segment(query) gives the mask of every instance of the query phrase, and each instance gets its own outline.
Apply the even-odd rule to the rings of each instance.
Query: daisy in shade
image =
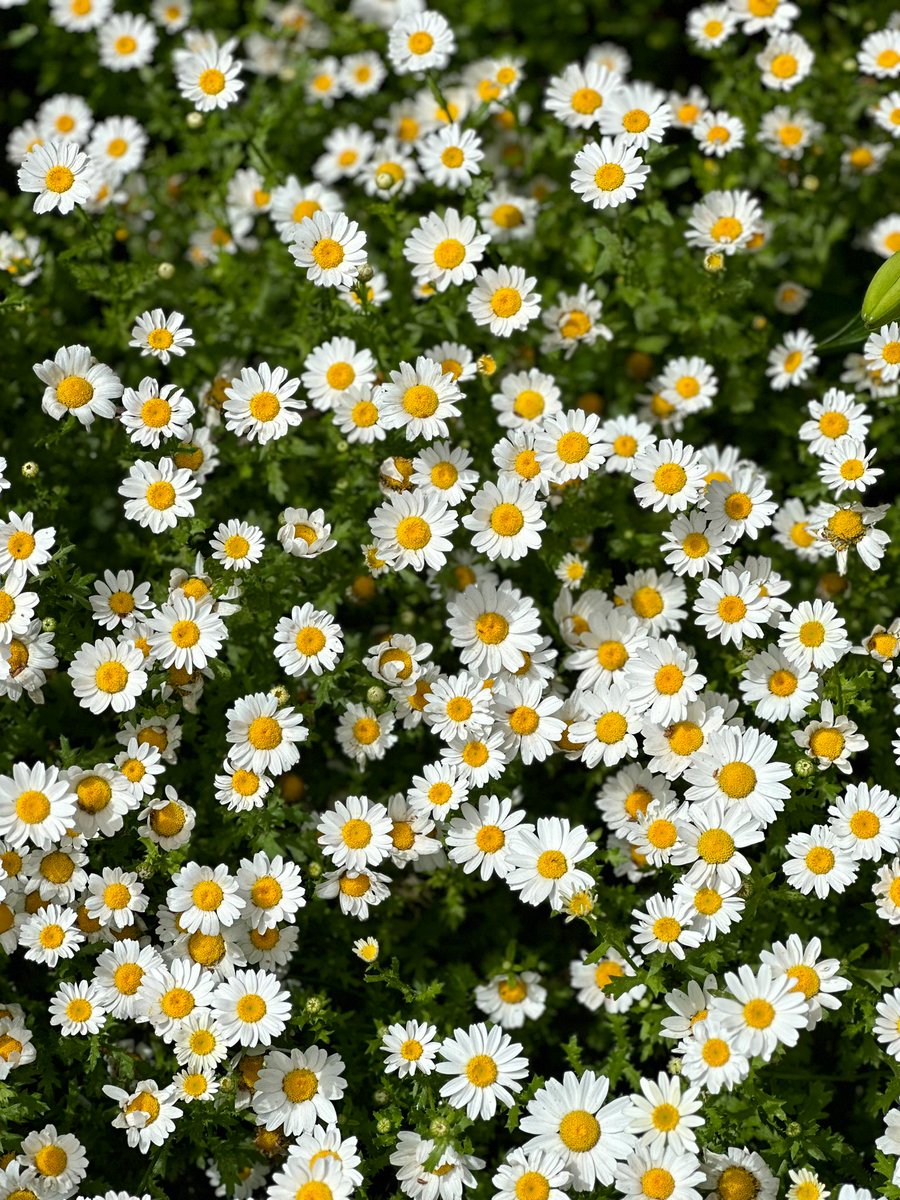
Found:
[[[243,367],[239,380],[235,379],[224,391],[226,399],[223,407],[226,429],[264,444],[273,439],[283,437],[290,428],[300,424],[305,402],[295,395],[300,385],[300,379],[290,377],[285,367],[270,368],[265,362],[256,370]]]
[[[111,638],[105,638],[93,643],[83,643],[72,659],[68,672],[72,682],[73,691],[81,705],[97,715],[110,708],[117,714],[134,708],[147,683],[148,676],[144,666],[144,655],[138,647],[125,642],[117,643]]]
[[[429,70],[441,71],[447,66],[456,48],[456,41],[451,27],[442,14],[429,10],[403,13],[390,27],[388,41],[388,57],[394,72],[400,75],[410,73],[421,74]]]
[[[705,804],[717,799],[727,807],[746,810],[761,826],[770,823],[783,808],[791,790],[782,782],[791,775],[791,769],[787,764],[772,760],[777,748],[775,740],[755,729],[725,728],[713,733],[703,751],[686,771],[685,777],[689,785],[686,796],[689,803]]]
[[[211,1007],[230,1044],[237,1042],[244,1047],[267,1047],[283,1033],[291,1014],[291,1000],[288,992],[282,988],[276,976],[270,972],[262,970],[237,970],[233,976],[218,983],[212,996]]]
[[[571,1179],[570,1173],[565,1167],[563,1158],[550,1152],[534,1151],[529,1153],[517,1148],[509,1153],[505,1163],[499,1167],[493,1177],[494,1200],[520,1200],[522,1196],[542,1197],[546,1200],[565,1200]]]
[[[561,75],[550,77],[545,97],[545,107],[559,120],[571,128],[588,129],[599,121],[604,104],[612,100],[623,83],[621,74],[607,65],[597,62],[588,62],[584,66],[574,63],[567,66]]]
[[[481,234],[473,217],[459,215],[457,209],[446,209],[443,218],[432,212],[421,219],[404,244],[403,250],[405,259],[413,265],[413,277],[418,281],[432,283],[438,292],[442,292],[452,285],[458,285],[473,280],[477,274],[477,265],[484,256],[484,251],[490,240],[489,235]]]
[[[479,1171],[485,1166],[485,1161],[470,1155],[461,1154],[450,1145],[437,1154],[434,1140],[421,1138],[417,1133],[402,1130],[397,1137],[397,1149],[391,1154],[389,1162],[397,1168],[396,1177],[401,1190],[410,1197],[426,1196],[439,1198],[463,1196],[463,1188],[471,1189],[477,1184],[473,1171]]]
[[[34,194],[33,211],[39,214],[56,211],[63,215],[69,213],[78,205],[84,205],[92,198],[97,183],[95,171],[87,156],[74,141],[50,141],[36,144],[24,156],[18,169],[18,186],[22,192]]]
[[[583,283],[575,294],[561,293],[554,304],[548,307],[542,315],[542,321],[548,331],[541,344],[541,349],[546,352],[562,349],[567,360],[573,355],[580,345],[592,346],[599,336],[610,342],[613,337],[612,331],[600,321],[603,307],[602,301],[590,287]]]
[[[738,649],[742,646],[744,637],[757,638],[763,635],[762,625],[768,614],[768,598],[762,595],[758,584],[747,571],[724,570],[717,580],[705,579],[700,582],[695,607],[697,625],[706,629],[708,637],[718,637],[723,645],[734,644]]]
[[[235,60],[231,52],[235,43],[231,40],[220,46],[211,38],[209,44],[205,44],[195,52],[183,51],[175,58],[175,75],[179,93],[194,105],[195,109],[202,113],[226,108],[237,100],[244,83],[238,78],[243,64]]]
[[[895,854],[900,846],[900,810],[896,796],[879,785],[848,784],[844,793],[829,808],[830,823],[842,849],[847,849],[857,861],[879,861],[884,854]]]
[[[846,625],[832,602],[818,599],[812,601],[803,601],[782,620],[779,629],[779,647],[790,660],[819,671],[824,670],[838,662],[850,648],[850,642],[846,635]]]
[[[541,986],[539,975],[531,970],[515,974],[503,974],[496,976],[486,984],[475,988],[474,993],[475,1004],[489,1019],[505,1029],[524,1027],[525,1021],[539,1019],[546,1007],[546,989]]]
[[[840,893],[856,880],[859,868],[858,862],[834,829],[825,825],[816,825],[807,833],[796,833],[790,836],[786,845],[787,860],[782,868],[789,884],[805,895],[815,892],[819,899],[825,899],[831,891]]]
[[[595,209],[613,208],[633,199],[644,186],[650,170],[638,153],[621,138],[602,137],[599,143],[591,141],[576,153],[571,178],[572,191]]]
[[[148,837],[164,850],[176,849],[183,845],[190,839],[196,818],[196,811],[190,806],[180,800],[176,791],[172,786],[166,785],[164,798],[151,799],[139,815],[145,823],[139,827],[138,832]]]
[[[507,579],[498,585],[487,580],[468,587],[448,603],[448,627],[453,644],[459,652],[461,664],[486,677],[504,669],[516,672],[526,665],[525,655],[535,652],[540,645],[539,614],[532,601],[524,596]]]
[[[607,991],[608,985],[615,979],[635,976],[635,969],[618,951],[610,947],[596,964],[585,962],[586,952],[582,951],[581,959],[569,963],[569,974],[571,986],[576,992],[576,1000],[591,1011],[598,1011],[601,1007],[605,1012],[619,1013],[628,1011],[646,992],[646,987],[640,984],[614,995]]]
[[[521,1124],[522,1132],[531,1135],[523,1149],[525,1153],[544,1152],[559,1156],[572,1176],[573,1186],[580,1191],[593,1190],[598,1183],[605,1186],[612,1184],[620,1162],[628,1158],[634,1147],[634,1138],[629,1131],[629,1100],[622,1098],[605,1103],[609,1089],[608,1079],[589,1070],[579,1076],[567,1071],[562,1080],[549,1079],[528,1103]]]
[[[369,527],[376,542],[378,556],[389,566],[397,570],[408,567],[421,572],[426,566],[438,571],[443,566],[452,547],[450,538],[457,526],[456,513],[440,497],[418,490],[390,496],[387,502],[377,508],[369,521]]]
[[[518,893],[525,904],[536,905],[546,900],[555,908],[560,908],[563,895],[577,888],[591,888],[593,878],[585,871],[578,868],[577,864],[592,856],[595,848],[583,826],[572,827],[567,819],[551,817],[538,819],[536,828],[529,825],[520,827],[510,836],[508,884],[513,891]]]
[[[59,348],[52,360],[48,359],[33,367],[34,373],[45,386],[41,408],[56,421],[69,413],[87,428],[98,417],[108,418],[115,416],[115,402],[123,393],[123,386],[113,371],[107,366],[97,361],[87,346],[74,345]]]
[[[779,1044],[793,1046],[798,1042],[800,1030],[807,1028],[808,1006],[805,996],[794,988],[794,980],[764,964],[755,973],[750,966],[742,965],[736,973],[726,973],[724,982],[730,996],[715,997],[711,1003],[711,1015],[720,1020],[725,1028],[734,1034],[738,1050],[749,1058],[760,1056],[767,1062]]]
[[[391,1074],[396,1072],[400,1079],[418,1074],[429,1075],[434,1069],[439,1046],[436,1036],[436,1026],[411,1019],[404,1024],[391,1024],[382,1036],[381,1049],[385,1057],[384,1073]]]
[[[142,460],[134,463],[117,492],[125,499],[124,512],[126,518],[137,521],[141,527],[148,528],[155,534],[174,528],[180,518],[193,516],[195,511],[192,501],[200,496],[201,490],[190,470],[178,468],[170,457],[162,457],[156,464]]]
[[[770,967],[775,977],[783,975],[792,981],[794,990],[804,997],[808,1006],[807,1030],[812,1030],[828,1009],[834,1011],[842,1006],[837,994],[850,988],[850,981],[838,974],[841,965],[839,959],[821,959],[822,944],[819,938],[812,938],[805,947],[797,934],[791,934],[785,943],[776,942],[768,949],[761,951],[761,962]]]
[[[813,760],[821,771],[833,766],[844,774],[849,774],[851,770],[849,755],[868,748],[868,741],[863,735],[858,733],[856,724],[843,714],[836,716],[831,701],[823,700],[820,707],[819,720],[811,722],[801,730],[793,731],[792,735],[797,745],[805,751],[807,757]]]
[[[320,1122],[327,1125],[337,1122],[337,1113],[333,1102],[342,1098],[345,1089],[344,1064],[340,1057],[314,1045],[304,1051],[294,1050],[288,1055],[278,1051],[269,1051],[256,1081],[251,1102],[252,1109],[266,1129],[282,1129],[289,1137],[309,1132]]]
[[[298,744],[306,740],[309,731],[304,726],[302,716],[290,707],[280,708],[276,697],[263,693],[256,693],[240,698],[226,713],[228,724],[227,741],[231,747],[230,756],[235,765],[262,774],[277,776],[289,770],[299,758]]]
[[[703,1182],[705,1177],[695,1153],[680,1153],[669,1147],[653,1147],[643,1146],[619,1166],[616,1182],[617,1190],[628,1200],[655,1200],[663,1192],[668,1191],[673,1200],[700,1200],[700,1194],[695,1185]]]
[[[120,415],[120,421],[127,431],[132,442],[157,449],[162,440],[175,437],[184,440],[192,431],[191,420],[195,411],[193,403],[186,397],[182,389],[170,384],[161,385],[151,377],[145,377],[137,389],[125,388],[122,398],[123,411]]]
[[[687,902],[675,898],[667,899],[658,895],[647,898],[646,911],[635,909],[631,914],[634,919],[631,928],[635,936],[634,940],[645,953],[671,953],[675,958],[683,960],[686,949],[696,948],[703,940],[702,934],[692,926],[693,913]]]
[[[183,326],[184,315],[176,311],[166,315],[162,308],[146,311],[137,317],[131,332],[131,339],[129,346],[140,349],[142,356],[152,356],[160,360],[164,365],[169,363],[172,356],[184,356],[187,348],[196,344],[191,329]]]
[[[477,133],[471,129],[463,130],[459,124],[454,122],[426,135],[418,150],[421,169],[426,178],[437,187],[460,191],[470,187],[473,177],[482,173],[480,164],[484,157],[483,143]]]
[[[366,234],[343,211],[333,215],[323,211],[316,211],[312,217],[304,217],[297,227],[293,242],[289,248],[296,265],[306,271],[308,279],[317,286],[352,288],[356,281],[359,268],[365,263]]]
[[[668,725],[685,717],[690,703],[696,700],[706,683],[706,677],[698,672],[696,659],[680,648],[674,637],[668,634],[667,638],[652,638],[627,661],[623,674],[623,683],[627,690],[633,708],[654,724]]]
[[[457,1028],[452,1036],[444,1039],[438,1050],[440,1058],[435,1067],[437,1073],[453,1077],[441,1086],[440,1093],[452,1107],[464,1109],[470,1119],[491,1118],[496,1114],[498,1102],[509,1108],[514,1102],[514,1095],[522,1089],[520,1081],[528,1075],[528,1061],[521,1055],[522,1047],[498,1026],[488,1027],[481,1022],[466,1029]]]
[[[537,281],[535,277],[528,276],[521,266],[510,267],[504,264],[497,269],[489,268],[477,276],[468,299],[468,311],[477,325],[489,327],[492,334],[499,337],[509,337],[513,332],[523,329],[540,314],[541,296],[533,290]]]
[[[462,804],[459,817],[454,817],[447,827],[446,840],[451,861],[459,863],[467,874],[478,872],[481,879],[486,881],[494,875],[505,879],[509,870],[509,854],[512,835],[525,818],[524,811],[513,809],[511,799],[491,795],[480,797],[477,808],[467,803]]]
[[[580,757],[589,769],[600,763],[609,768],[625,758],[635,758],[638,752],[637,734],[640,730],[642,722],[630,692],[626,687],[614,683],[598,686],[597,690],[580,694],[579,700],[580,718],[570,724],[567,733],[571,742],[580,748]]]
[[[697,1145],[694,1130],[704,1124],[699,1088],[689,1087],[683,1090],[681,1082],[677,1076],[670,1076],[660,1072],[656,1080],[641,1078],[640,1093],[632,1094],[630,1131],[638,1137],[642,1146],[655,1150],[668,1149],[678,1154],[696,1153]]]

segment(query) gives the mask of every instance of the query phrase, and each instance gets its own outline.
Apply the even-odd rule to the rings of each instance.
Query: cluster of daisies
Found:
[[[852,629],[839,608],[848,577],[878,572],[890,544],[886,505],[869,501],[886,471],[866,440],[879,409],[900,395],[900,325],[890,321],[847,356],[834,380],[810,329],[792,328],[767,353],[767,385],[792,405],[798,461],[808,477],[787,495],[740,447],[685,439],[716,408],[722,366],[693,354],[671,356],[648,371],[632,413],[571,401],[565,366],[618,339],[600,287],[532,276],[514,257],[526,258],[553,181],[526,184],[502,166],[533,118],[520,94],[527,62],[512,53],[459,64],[452,22],[417,0],[351,0],[350,16],[377,28],[379,50],[330,54],[329,28],[295,3],[271,6],[266,30],[237,40],[193,28],[188,0],[153,0],[148,14],[113,11],[113,0],[50,0],[48,19],[93,45],[104,72],[156,67],[191,128],[230,118],[251,87],[250,74],[291,83],[302,61],[305,101],[337,115],[305,177],[242,166],[230,176],[219,220],[186,227],[184,258],[200,271],[271,239],[299,287],[333,289],[348,326],[288,363],[228,358],[200,388],[179,385],[181,361],[202,350],[202,314],[154,307],[121,331],[121,362],[102,362],[82,343],[40,347],[32,403],[62,425],[76,455],[105,423],[130,463],[118,489],[122,521],[151,548],[193,517],[206,518],[216,485],[209,482],[234,454],[327,435],[367,468],[377,502],[358,517],[357,621],[381,579],[421,575],[435,608],[401,624],[427,623],[431,639],[374,627],[357,655],[336,604],[301,598],[312,564],[347,545],[327,497],[303,507],[208,523],[203,552],[157,579],[105,568],[70,655],[58,647],[41,592],[68,549],[37,503],[0,514],[0,701],[42,704],[49,677],[61,675],[73,701],[105,724],[120,749],[99,762],[88,746],[0,773],[0,949],[46,971],[53,989],[43,1030],[24,1006],[0,996],[0,1080],[29,1084],[46,1031],[137,1050],[140,1078],[116,1078],[104,1087],[105,1117],[127,1146],[152,1157],[196,1105],[238,1111],[254,1134],[255,1158],[233,1189],[205,1159],[214,1193],[271,1200],[348,1200],[365,1182],[368,1148],[341,1122],[357,1065],[299,1030],[317,998],[302,1000],[292,972],[301,941],[315,949],[316,919],[305,908],[345,918],[347,952],[377,981],[380,947],[364,922],[390,917],[392,897],[413,894],[436,871],[502,890],[547,923],[555,915],[586,931],[565,981],[573,1005],[619,1015],[648,1002],[647,970],[671,969],[660,1005],[666,1070],[614,1095],[598,1070],[564,1071],[538,1082],[524,1044],[514,1039],[547,1013],[550,981],[537,969],[484,977],[469,997],[471,1024],[442,1023],[426,1009],[378,1028],[374,1070],[407,1098],[404,1125],[429,1096],[444,1114],[414,1129],[386,1121],[392,1174],[409,1200],[457,1200],[470,1188],[500,1200],[558,1200],[611,1187],[624,1200],[873,1200],[867,1190],[833,1177],[829,1167],[766,1162],[765,1147],[711,1144],[703,1129],[717,1097],[742,1085],[842,1006],[847,970],[817,936],[806,940],[788,929],[736,969],[689,980],[679,965],[743,921],[761,854],[774,855],[778,882],[811,911],[863,878],[881,920],[900,926],[900,798],[858,776],[868,732],[845,709],[840,668],[865,660],[873,676],[889,675],[900,657],[900,615]],[[817,152],[825,127],[806,109],[781,101],[817,69],[812,47],[793,27],[801,12],[791,0],[728,0],[689,13],[687,39],[703,52],[745,41],[763,93],[776,100],[754,131],[695,87],[682,95],[634,78],[623,48],[606,42],[546,81],[539,96],[553,135],[572,139],[569,188],[582,222],[640,201],[674,139],[716,163],[754,139],[790,173]],[[147,200],[144,170],[165,148],[131,115],[98,117],[81,95],[59,94],[10,134],[6,153],[36,214],[131,212]],[[323,811],[307,813],[295,850],[208,864],[192,857],[204,801],[179,789],[187,715],[218,731],[217,765],[208,790],[228,821],[300,786],[296,770],[343,756],[336,791]],[[263,672],[270,691],[245,691],[221,712],[204,705],[204,687],[228,669],[230,622],[271,566],[292,581]],[[839,170],[848,181],[878,172],[900,135],[900,21],[863,36],[855,65],[872,100],[870,137],[847,139]],[[577,535],[561,553],[557,516],[572,495],[613,488],[631,506],[637,528],[655,530],[657,565],[625,572],[601,588],[603,545]],[[0,1158],[0,1200],[68,1200],[89,1186],[88,1154],[74,1131],[34,1128]],[[670,217],[711,272],[768,244],[775,218],[743,187],[717,189]],[[365,330],[398,281],[420,302],[455,302],[469,340],[454,318],[446,338],[387,361]],[[529,769],[555,760],[590,784],[599,828],[562,815],[531,815]],[[430,197],[424,215],[410,208],[390,279],[371,257],[387,251],[353,215]],[[0,232],[0,270],[22,287],[41,279],[47,245],[28,229]],[[772,827],[786,813],[794,779],[835,785],[817,820],[782,843]],[[473,1123],[475,1140],[514,1109],[518,1143],[500,1162],[477,1157],[453,1132]],[[634,892],[628,941],[596,949],[610,880]],[[311,722],[289,701],[340,671],[366,701],[329,693],[328,719]],[[866,1037],[900,1061],[900,987],[882,995]],[[422,750],[420,766],[367,795],[366,771],[402,742]],[[168,868],[162,889],[145,863],[128,870],[107,861],[120,834],[137,835]],[[826,567],[814,597],[793,594],[771,558]],[[878,256],[900,250],[900,214],[887,214],[862,235]],[[805,310],[810,292],[789,277],[776,287],[773,310],[788,318]],[[368,128],[342,118],[395,84],[399,99]],[[539,603],[523,581],[549,559],[557,586],[550,605]],[[877,1148],[896,1158],[900,1185],[900,1108],[889,1109]],[[466,439],[476,405],[496,427],[485,454]],[[734,683],[734,695],[714,689],[709,665],[720,658]],[[529,354],[509,361],[501,347],[527,340]]]

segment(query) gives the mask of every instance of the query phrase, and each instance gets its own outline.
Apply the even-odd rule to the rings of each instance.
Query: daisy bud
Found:
[[[175,270],[175,266],[171,262],[165,261],[160,263],[157,269],[158,277],[164,280],[169,280],[174,276]]]
[[[42,620],[42,632],[49,633],[55,632],[57,625],[56,619],[52,617],[47,617]]]
[[[803,179],[802,184],[805,190],[813,192],[819,189],[820,183],[819,178],[813,175],[806,175]]]
[[[275,698],[279,706],[286,706],[290,701],[290,694],[287,688],[283,685],[277,685],[270,690],[270,694]]]
[[[288,83],[292,82],[296,77],[296,69],[291,66],[283,66],[278,73],[278,77],[281,82]]]
[[[677,1057],[671,1057],[667,1064],[667,1070],[669,1074],[674,1076],[682,1073],[683,1062],[681,1058]]]
[[[374,1102],[379,1105],[383,1105],[387,1103],[390,1097],[387,1092],[382,1089],[380,1089],[374,1092],[373,1097]]]
[[[30,460],[23,464],[21,471],[23,478],[30,479],[35,478],[39,473],[39,465],[35,462]]]
[[[379,1134],[386,1134],[390,1132],[392,1127],[390,1119],[386,1117],[381,1117],[376,1124],[376,1129]]]
[[[802,779],[808,778],[814,774],[815,770],[815,766],[812,761],[806,758],[802,758],[795,761],[793,768],[794,775]]]
[[[900,251],[885,261],[873,277],[865,294],[861,309],[862,319],[869,328],[878,328],[895,320],[900,316]]]
[[[374,277],[374,270],[368,262],[364,262],[359,267],[357,271],[357,278],[362,282],[368,282]]]
[[[311,878],[318,878],[322,873],[322,865],[317,862],[309,862],[307,870]]]
[[[377,685],[372,685],[367,691],[366,696],[368,704],[376,705],[380,704],[384,701],[386,693],[383,688]]]
[[[766,317],[760,314],[753,318],[752,326],[755,331],[761,331],[767,327],[768,321]]]
[[[477,369],[480,374],[486,377],[490,377],[496,372],[497,366],[495,359],[490,354],[484,354],[477,361]]]
[[[231,1078],[227,1076],[223,1076],[219,1081],[219,1085],[220,1091],[228,1093],[232,1091],[234,1087],[234,1084]]]
[[[186,116],[186,123],[189,129],[196,130],[201,128],[204,122],[204,114],[198,111],[191,111]]]
[[[312,996],[307,999],[305,1006],[307,1013],[315,1015],[322,1011],[323,1003],[320,997],[316,996]]]
[[[381,190],[387,191],[394,185],[395,181],[394,177],[388,172],[380,172],[376,175],[375,180],[376,186]]]
[[[711,252],[704,257],[704,269],[711,273],[715,273],[724,270],[725,264],[725,256],[719,252]]]
[[[429,1132],[432,1137],[441,1138],[447,1137],[450,1132],[450,1125],[444,1118],[437,1117],[432,1120],[429,1128]]]

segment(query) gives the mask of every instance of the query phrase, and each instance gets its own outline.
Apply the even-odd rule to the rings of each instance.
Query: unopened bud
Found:
[[[30,479],[37,477],[39,473],[39,464],[31,459],[23,464],[21,471],[23,478]]]
[[[373,1099],[376,1104],[383,1105],[387,1103],[389,1099],[388,1093],[384,1089],[379,1089],[374,1092]]]
[[[811,777],[815,770],[814,764],[807,758],[801,758],[796,760],[793,766],[793,771],[796,777],[803,779]]]
[[[202,127],[204,123],[204,114],[198,111],[190,111],[186,117],[186,123],[188,127],[193,130],[196,130]]]
[[[360,265],[357,271],[357,278],[364,283],[371,281],[374,275],[374,270],[370,264],[367,262]]]
[[[385,699],[386,695],[384,688],[378,685],[374,685],[368,688],[366,695],[367,702],[372,705],[382,704]]]
[[[175,266],[171,262],[165,261],[158,265],[157,271],[158,277],[164,280],[169,280],[174,276],[175,270]]]
[[[725,256],[720,252],[714,251],[707,254],[704,259],[704,269],[711,273],[716,273],[725,269]]]
[[[45,617],[42,621],[42,630],[46,633],[54,633],[57,627],[57,622],[55,618],[51,617]]]
[[[450,1130],[449,1124],[444,1118],[436,1117],[430,1123],[429,1131],[432,1136],[438,1138],[444,1138],[449,1134]]]
[[[392,174],[386,171],[382,171],[377,174],[375,178],[376,186],[381,190],[388,191],[395,185],[396,181]]]
[[[314,1015],[320,1013],[323,1007],[323,1003],[320,997],[316,996],[312,996],[307,999],[305,1007],[307,1012]]]

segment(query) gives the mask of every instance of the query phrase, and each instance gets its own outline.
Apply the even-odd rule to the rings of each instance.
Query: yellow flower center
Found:
[[[578,1153],[586,1153],[595,1147],[600,1138],[601,1130],[599,1123],[593,1114],[585,1110],[573,1110],[565,1115],[560,1122],[559,1135],[564,1145],[571,1151]]]
[[[786,669],[779,669],[772,673],[768,681],[769,691],[776,696],[783,697],[792,695],[798,687],[798,679],[794,673]]]
[[[59,402],[68,409],[78,409],[90,402],[94,394],[94,389],[90,382],[79,376],[71,375],[63,379],[56,387],[56,395]]]
[[[541,853],[537,861],[537,871],[541,877],[549,879],[559,879],[568,871],[568,864],[565,856],[560,850],[548,850]]]
[[[675,1180],[671,1173],[664,1168],[654,1167],[643,1173],[641,1177],[642,1194],[650,1200],[667,1200],[675,1190]]]
[[[314,1072],[306,1068],[293,1069],[284,1075],[282,1089],[286,1097],[293,1103],[302,1103],[310,1100],[318,1091],[318,1079]]]
[[[62,165],[57,165],[50,168],[45,175],[45,185],[48,190],[57,194],[63,194],[69,191],[75,182],[75,176],[72,170]]]
[[[635,591],[631,598],[631,605],[637,615],[645,619],[651,619],[661,613],[664,607],[662,596],[654,587],[644,586]]]
[[[353,734],[357,742],[363,745],[369,745],[375,742],[378,738],[380,734],[380,727],[377,721],[371,718],[363,717],[356,721],[353,727]]]
[[[345,255],[342,245],[334,239],[326,237],[320,239],[313,245],[311,253],[316,264],[323,270],[328,270],[336,268],[343,262]]]
[[[733,216],[722,216],[717,219],[710,228],[710,235],[713,240],[719,243],[729,243],[738,239],[743,234],[743,226],[741,221]]]
[[[248,740],[253,747],[258,750],[271,750],[281,745],[283,734],[279,722],[272,717],[260,716],[253,720],[248,729]]]
[[[108,694],[116,694],[120,692],[126,687],[128,680],[128,672],[122,663],[112,660],[98,666],[95,672],[95,682],[98,690]]]
[[[458,239],[449,238],[438,243],[434,250],[434,263],[443,270],[450,270],[460,265],[465,260],[466,248]]]
[[[753,768],[741,761],[734,761],[723,766],[718,770],[717,780],[720,790],[733,799],[742,799],[749,795],[755,788],[757,784],[757,776]]]
[[[810,872],[816,875],[823,875],[828,873],[833,869],[835,862],[834,853],[826,847],[818,846],[809,850],[805,857],[805,863]]]
[[[845,743],[844,735],[836,728],[826,727],[815,730],[810,737],[810,749],[815,756],[834,760],[839,758],[844,749]]]
[[[466,1068],[466,1075],[470,1083],[479,1088],[486,1088],[495,1083],[498,1073],[495,1061],[489,1055],[477,1055],[468,1061]]]
[[[512,537],[519,533],[523,527],[525,520],[524,515],[517,505],[509,503],[501,503],[495,507],[491,514],[490,521],[491,527],[499,536]]]
[[[198,80],[198,85],[201,91],[208,95],[218,95],[225,89],[226,83],[226,78],[222,71],[215,68],[208,68],[201,73]]]
[[[594,177],[595,185],[601,192],[613,192],[623,185],[626,177],[623,168],[617,163],[605,163],[595,170]]]
[[[522,297],[517,289],[510,287],[502,287],[493,293],[490,303],[493,314],[502,319],[507,319],[518,313],[522,305]]]
[[[159,480],[150,484],[146,492],[146,500],[150,507],[157,511],[164,511],[171,507],[176,502],[176,491],[172,484],[164,480]]]

